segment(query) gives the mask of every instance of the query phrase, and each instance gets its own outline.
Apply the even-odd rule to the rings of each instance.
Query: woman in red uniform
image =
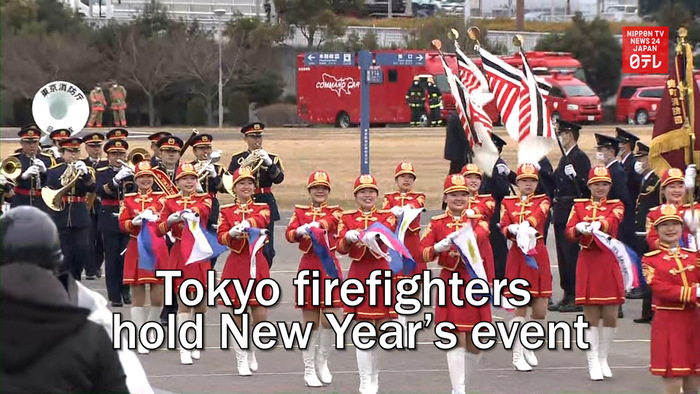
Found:
[[[447,360],[453,394],[463,394],[469,381],[469,376],[477,369],[480,358],[480,352],[473,344],[470,338],[474,325],[479,322],[492,320],[490,305],[488,303],[480,307],[469,306],[466,302],[465,292],[467,283],[471,278],[464,261],[448,236],[459,231],[466,223],[473,222],[466,214],[469,198],[469,190],[466,186],[467,182],[462,175],[454,174],[447,177],[444,183],[444,198],[448,208],[445,213],[432,218],[422,238],[423,253],[425,261],[433,261],[436,257],[441,268],[440,278],[446,282],[455,274],[464,281],[464,285],[459,286],[457,298],[465,303],[462,307],[451,303],[452,297],[451,286],[446,287],[445,299],[450,300],[446,306],[436,306],[436,323],[447,322],[454,324],[458,340],[457,347],[447,352]],[[473,227],[476,238],[488,240],[488,222],[480,219],[481,224]],[[478,247],[482,256],[486,253]]]
[[[591,192],[591,199],[575,199],[565,232],[565,236],[580,243],[580,251],[577,262],[576,279],[576,304],[583,305],[584,316],[589,325],[586,335],[590,348],[586,353],[590,378],[594,380],[613,377],[607,359],[608,351],[614,337],[617,324],[618,309],[625,299],[625,290],[619,264],[611,251],[598,246],[593,235],[593,231],[601,231],[613,238],[617,238],[618,228],[624,214],[625,207],[620,200],[608,200],[607,197],[612,185],[612,180],[608,169],[602,165],[590,169],[587,183]],[[599,329],[601,319],[603,327]]]
[[[251,276],[251,256],[249,248],[249,238],[246,229],[252,227],[265,230],[270,220],[270,210],[268,205],[264,203],[254,203],[252,198],[255,187],[255,179],[249,167],[240,167],[233,173],[233,186],[236,197],[236,203],[221,206],[217,236],[219,242],[229,248],[230,252],[222,272],[221,279],[232,279],[240,281],[242,290],[246,291]],[[242,350],[237,343],[232,341],[236,355],[238,373],[242,376],[249,376],[258,369],[258,364],[253,350],[248,351]],[[269,266],[261,249],[255,254],[255,273],[253,287],[260,279],[270,278]],[[254,287],[247,305],[251,308],[252,326],[267,319],[267,309],[261,306],[256,299]],[[225,287],[228,296],[233,304],[233,308],[240,308],[241,304],[232,285]],[[242,327],[242,315],[233,314],[233,319],[238,326]],[[272,296],[270,287],[265,287],[263,293],[266,300]]]
[[[666,393],[697,393],[700,385],[700,267],[695,251],[680,247],[679,242],[683,229],[683,220],[675,205],[663,205],[659,207],[660,216],[651,224],[656,230],[660,241],[659,248],[646,254],[642,260],[642,267],[646,281],[652,290],[653,304],[656,310],[651,329],[651,357],[650,370],[653,375],[660,376],[664,379]]]
[[[534,195],[538,182],[538,171],[534,165],[529,163],[523,163],[517,169],[516,184],[519,190],[519,196],[506,196],[502,202],[500,227],[505,236],[513,242],[508,254],[506,265],[506,278],[510,281],[517,279],[525,279],[530,284],[526,288],[533,298],[530,305],[532,319],[543,320],[546,315],[548,300],[552,293],[552,279],[548,252],[543,240],[544,228],[550,207],[550,200],[545,194]],[[531,371],[533,366],[538,366],[538,361],[533,351],[525,349],[520,341],[516,340],[513,347],[513,364],[517,371]],[[532,234],[532,228],[535,232],[536,241],[531,256],[534,260],[537,268],[528,265],[525,254],[516,243],[516,238],[521,231]],[[516,308],[515,316],[511,321],[511,330],[517,321],[521,326],[526,320],[528,306]],[[505,296],[510,296],[509,291],[504,291]]]
[[[360,232],[368,228],[374,223],[382,223],[393,231],[396,225],[396,219],[390,211],[376,210],[379,190],[376,180],[372,175],[364,174],[355,179],[353,192],[358,206],[358,210],[344,211],[338,226],[338,238],[337,251],[342,254],[347,254],[352,261],[348,274],[348,279],[354,278],[363,282],[370,277],[371,272],[377,270],[389,271],[389,264],[383,257],[376,254],[360,241]],[[364,295],[364,301],[357,306],[345,306],[346,313],[354,313],[354,320],[372,322],[378,329],[383,322],[397,317],[392,298],[391,305],[386,305],[383,299],[377,300],[376,306],[369,306],[369,292],[366,288]],[[377,346],[372,349],[362,350],[356,347],[356,356],[360,378],[360,393],[376,393],[379,386],[378,379],[379,375]],[[381,285],[377,287],[377,294],[382,295],[385,288]],[[386,247],[382,247],[382,251],[386,252]]]
[[[175,291],[179,295],[179,288],[183,281],[190,278],[197,279],[206,289],[207,271],[210,267],[209,260],[204,260],[186,264],[192,250],[186,250],[181,241],[186,219],[198,214],[200,223],[206,223],[212,207],[212,199],[206,194],[197,194],[198,176],[193,165],[188,163],[181,163],[177,169],[175,181],[180,193],[166,197],[163,206],[157,228],[158,235],[163,236],[170,232],[175,241],[170,251],[168,269],[181,271],[182,276],[174,279]],[[178,326],[189,320],[194,320],[194,313],[206,313],[207,307],[205,299],[196,307],[188,307],[178,300]],[[191,364],[200,357],[200,353],[197,349],[190,351],[180,347],[180,359],[182,364]]]
[[[467,216],[471,218],[478,217],[478,222],[482,221],[487,224],[486,231],[486,237],[478,237],[477,241],[487,276],[490,282],[494,279],[495,272],[493,252],[489,237],[490,233],[488,225],[495,210],[495,201],[490,194],[478,194],[482,183],[482,173],[478,166],[470,163],[464,166],[462,170],[462,174],[465,178],[469,194],[469,199],[466,210]]]
[[[328,321],[322,313],[334,313],[340,320],[341,304],[338,287],[334,288],[332,294],[332,300],[330,304],[325,304],[324,280],[331,278],[325,271],[319,258],[315,253],[307,230],[310,226],[324,229],[326,233],[333,260],[340,279],[342,280],[342,268],[334,253],[335,249],[337,229],[339,219],[342,215],[342,211],[337,205],[329,206],[327,202],[331,189],[330,177],[326,171],[316,171],[310,175],[307,185],[307,190],[311,198],[311,205],[296,205],[285,234],[289,243],[297,243],[303,255],[299,264],[298,272],[306,270],[319,272],[320,281],[319,293],[314,294],[310,286],[305,286],[305,304],[296,306],[302,309],[304,324],[311,322],[314,328],[308,347],[302,351],[304,363],[304,380],[306,385],[312,387],[318,387],[332,382],[332,376],[328,368],[327,361],[330,350],[333,346],[334,333]],[[314,298],[319,301],[318,306],[311,305]]]
[[[149,161],[140,161],[136,167],[134,181],[138,188],[138,193],[125,194],[119,217],[119,223],[121,231],[130,235],[124,259],[124,269],[123,284],[131,286],[132,296],[131,318],[136,326],[138,332],[143,324],[148,321],[157,321],[163,304],[163,279],[155,278],[155,270],[162,268],[167,264],[167,247],[155,252],[157,259],[153,272],[139,267],[138,238],[144,218],[149,219],[161,213],[164,198],[164,192],[154,192],[152,188],[154,180]],[[145,307],[146,285],[150,285],[150,307]],[[138,342],[138,352],[143,355],[150,352]]]
[[[395,169],[394,179],[398,187],[398,191],[385,194],[382,208],[386,210],[390,210],[398,220],[406,208],[425,208],[425,194],[413,191],[414,184],[417,177],[413,165],[408,162],[400,162]],[[420,240],[420,214],[409,225],[404,236],[404,244],[412,256],[416,263],[415,269],[407,275],[400,273],[395,276],[397,280],[404,278],[410,278],[416,275],[422,275],[423,271],[427,269],[427,264],[423,261]],[[405,328],[407,325],[407,317],[404,315],[399,315],[398,320]],[[420,293],[419,291],[416,297],[419,297]]]

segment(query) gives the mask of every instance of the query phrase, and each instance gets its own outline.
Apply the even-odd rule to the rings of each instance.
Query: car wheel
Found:
[[[644,125],[648,123],[649,119],[647,111],[643,109],[641,109],[637,111],[635,115],[635,119],[636,123],[640,125]]]
[[[345,129],[349,127],[350,127],[350,120],[349,115],[345,112],[344,111],[339,113],[336,119],[336,127],[342,128]]]

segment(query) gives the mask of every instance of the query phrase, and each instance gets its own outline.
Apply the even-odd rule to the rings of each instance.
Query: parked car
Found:
[[[656,86],[654,87],[645,87],[637,89],[633,95],[629,100],[627,107],[628,114],[627,117],[629,123],[643,125],[655,121],[657,109],[660,103],[664,90],[664,86]]]
[[[624,122],[628,120],[628,105],[631,98],[639,88],[646,87],[664,86],[669,76],[662,74],[647,74],[645,75],[625,75],[621,80],[617,95],[616,112],[616,122]]]
[[[441,2],[441,9],[445,14],[458,15],[464,15],[464,1],[447,0]]]
[[[558,119],[576,123],[590,123],[600,121],[602,117],[602,111],[601,100],[588,85],[569,74],[554,73],[550,76],[544,78],[552,87],[546,99],[547,106],[553,120]]]

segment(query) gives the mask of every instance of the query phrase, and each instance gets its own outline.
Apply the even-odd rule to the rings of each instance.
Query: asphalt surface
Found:
[[[615,377],[601,382],[592,382],[588,377],[585,354],[579,350],[562,350],[562,343],[558,342],[555,350],[538,350],[539,366],[532,372],[516,372],[511,365],[511,353],[503,349],[500,341],[495,348],[485,353],[479,369],[467,386],[468,392],[495,393],[597,393],[602,392],[655,393],[662,392],[662,381],[648,372],[650,325],[632,323],[632,319],[638,317],[641,307],[641,300],[628,300],[624,306],[625,318],[619,321],[617,337],[610,350],[609,361]],[[227,313],[223,306],[210,310],[206,317],[204,332],[205,349],[200,360],[189,366],[179,364],[178,350],[158,350],[139,357],[148,375],[152,386],[160,392],[286,392],[357,392],[359,381],[354,350],[347,336],[348,349],[331,351],[330,362],[333,384],[320,388],[304,387],[302,358],[300,350],[285,350],[280,346],[268,351],[256,351],[260,369],[251,377],[238,377],[234,352],[219,349],[220,313]],[[380,392],[413,393],[449,393],[451,389],[444,352],[436,348],[433,343],[437,338],[432,324],[417,335],[418,345],[416,350],[380,351]],[[295,246],[286,242],[282,234],[291,213],[286,212],[276,228],[276,243],[277,255],[272,270],[272,278],[278,282],[282,290],[280,303],[269,309],[268,322],[289,322],[302,319],[300,311],[294,307],[294,293],[292,284],[301,254]],[[548,242],[555,287],[555,301],[561,297],[561,291],[558,287],[558,274],[554,249],[554,234],[551,230]],[[577,315],[548,312],[547,321],[574,321]],[[106,296],[104,280],[83,282]],[[502,310],[494,310],[494,321],[507,321],[508,313]],[[220,256],[216,267],[219,272],[223,268],[226,256]],[[349,261],[344,257],[340,259],[345,273],[349,267]],[[116,308],[114,312],[120,312],[128,317],[128,308]],[[424,225],[429,221],[429,216],[438,212],[430,212],[421,219]],[[434,263],[429,265],[437,276],[438,270]],[[430,314],[434,309],[427,307],[421,312]]]

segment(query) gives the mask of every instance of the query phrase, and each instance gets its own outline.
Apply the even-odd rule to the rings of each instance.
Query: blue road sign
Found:
[[[425,65],[425,53],[376,53],[376,64],[382,66],[420,66]]]
[[[305,66],[355,66],[355,57],[354,53],[333,53],[311,52],[307,52],[304,57],[304,62]]]

